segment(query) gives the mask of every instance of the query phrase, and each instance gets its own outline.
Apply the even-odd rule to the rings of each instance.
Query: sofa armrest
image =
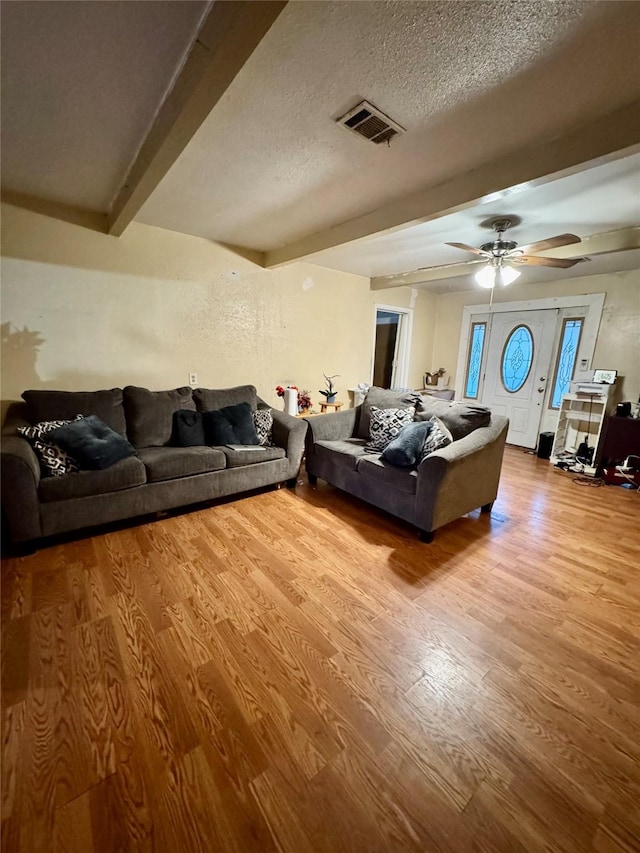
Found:
[[[41,534],[38,490],[40,481],[40,467],[36,454],[26,439],[16,435],[3,435],[0,467],[1,479],[2,508],[8,523],[12,541],[17,543],[39,538]]]
[[[276,445],[286,450],[289,467],[287,477],[291,478],[297,476],[301,464],[307,429],[307,424],[303,419],[295,418],[281,411],[272,410],[273,422],[273,439]]]
[[[305,451],[307,471],[314,470],[315,446],[316,442],[351,438],[355,434],[359,413],[359,408],[354,408],[337,412],[310,417],[307,419],[309,426],[306,438],[306,446]]]
[[[355,432],[357,422],[358,412],[358,408],[352,408],[333,413],[314,416],[307,419],[309,426],[308,436],[314,441],[325,440],[347,439],[353,437]]]
[[[509,420],[501,416],[494,416],[489,426],[481,428],[426,457],[419,466],[416,496],[416,524],[424,530],[431,531],[479,507],[489,504],[496,499]]]

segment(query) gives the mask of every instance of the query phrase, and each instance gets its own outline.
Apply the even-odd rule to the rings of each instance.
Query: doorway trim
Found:
[[[397,357],[396,380],[395,385],[399,387],[407,387],[408,379],[414,310],[411,308],[375,303],[373,310],[373,333],[370,370],[370,381],[373,382],[373,378],[375,359],[375,351],[377,324],[377,311],[384,311],[403,315],[405,319],[400,323],[399,338],[397,346]]]
[[[466,373],[466,361],[471,331],[472,316],[478,314],[492,314],[538,310],[586,307],[587,311],[580,344],[580,357],[573,377],[578,381],[590,381],[593,369],[593,359],[606,293],[594,293],[578,295],[495,303],[491,307],[488,303],[464,306],[462,315],[460,341],[457,360],[455,389],[461,389],[455,393],[458,400],[464,400],[464,385]],[[580,369],[580,363],[586,359],[585,369]]]

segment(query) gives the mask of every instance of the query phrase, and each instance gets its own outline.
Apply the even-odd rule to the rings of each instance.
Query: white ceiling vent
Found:
[[[391,119],[367,101],[362,101],[336,121],[349,130],[377,144],[388,142],[397,135],[405,132],[405,129]]]

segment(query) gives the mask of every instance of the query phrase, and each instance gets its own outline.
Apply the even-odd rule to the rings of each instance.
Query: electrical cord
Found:
[[[598,488],[605,484],[604,480],[600,478],[594,478],[585,476],[583,477],[576,477],[571,481],[577,484],[583,486]]]

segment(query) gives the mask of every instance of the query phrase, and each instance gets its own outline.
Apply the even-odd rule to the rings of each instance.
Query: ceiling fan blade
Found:
[[[448,242],[446,245],[466,251],[485,257],[490,257],[490,253],[478,248],[473,247],[464,243]]]
[[[588,259],[584,258],[570,259],[564,259],[535,256],[529,256],[525,255],[509,259],[511,263],[528,265],[529,266],[542,266],[560,268],[569,268],[580,262]]]
[[[518,250],[526,254],[536,253],[542,251],[581,242],[581,238],[573,234],[566,233],[518,247]]]

